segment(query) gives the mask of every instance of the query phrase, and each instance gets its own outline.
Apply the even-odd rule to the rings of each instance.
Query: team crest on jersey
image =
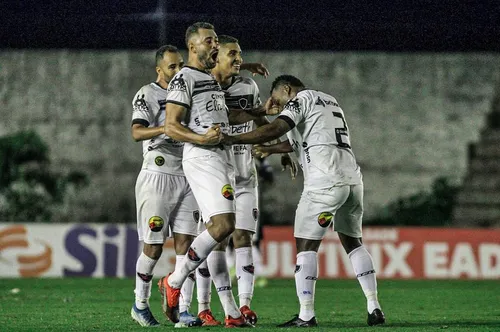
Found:
[[[154,216],[150,218],[148,222],[149,228],[150,228],[152,232],[160,232],[164,225],[164,221],[161,217],[157,216]]]
[[[193,217],[194,221],[198,223],[200,220],[200,214],[199,210],[195,210],[194,212],[193,210]]]
[[[221,192],[224,197],[225,198],[232,201],[234,200],[234,190],[230,184],[227,184],[223,186]]]
[[[285,104],[285,109],[291,109],[289,110],[293,111],[297,113],[300,113],[300,108],[299,101],[297,99],[293,99],[289,101],[288,101],[286,105]]]
[[[257,221],[258,220],[259,212],[257,208],[253,208],[252,213],[252,215],[255,221]]]
[[[183,74],[181,74],[173,78],[169,83],[168,87],[168,91],[177,91],[186,92],[187,90],[186,84],[183,78]]]
[[[141,95],[137,95],[137,97],[135,101],[134,100],[133,109],[136,111],[144,112],[149,110],[148,109],[147,104],[145,100],[145,95],[143,94]]]
[[[318,223],[321,227],[325,228],[329,226],[333,220],[333,214],[329,212],[324,212],[320,214],[318,218]]]
[[[240,98],[238,101],[238,105],[239,105],[241,109],[246,109],[249,105],[248,106],[249,102],[248,99],[244,98]]]
[[[155,159],[155,164],[158,166],[163,166],[165,162],[165,161],[164,157],[160,156],[157,156]]]

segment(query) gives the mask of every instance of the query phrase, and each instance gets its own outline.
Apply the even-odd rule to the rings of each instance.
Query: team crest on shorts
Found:
[[[257,221],[258,220],[259,212],[257,208],[253,208],[252,213],[252,215],[255,221]]]
[[[193,213],[193,217],[194,221],[198,223],[200,220],[200,214],[199,210],[194,210]]]
[[[149,228],[150,228],[152,232],[160,232],[164,225],[164,221],[161,217],[157,216],[154,216],[150,218],[148,222]]]
[[[221,192],[224,197],[225,198],[232,201],[234,200],[234,190],[230,184],[227,184],[223,186]]]
[[[160,156],[157,156],[155,159],[155,164],[158,166],[163,166],[165,162],[165,161],[164,157]]]
[[[318,219],[318,223],[321,227],[325,228],[329,226],[333,220],[333,214],[329,212],[323,212],[319,215]]]

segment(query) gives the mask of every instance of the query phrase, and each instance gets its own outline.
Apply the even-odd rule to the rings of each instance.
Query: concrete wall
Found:
[[[329,92],[336,97],[344,110],[351,130],[353,147],[364,173],[366,217],[373,216],[385,204],[401,196],[428,189],[437,176],[448,176],[459,182],[465,174],[467,143],[477,140],[490,107],[495,80],[499,73],[500,56],[491,54],[408,54],[297,52],[286,53],[245,52],[245,61],[261,61],[269,67],[272,77],[266,80],[256,77],[263,99],[267,97],[272,78],[283,73],[297,74],[308,86]],[[0,136],[32,127],[50,144],[54,170],[81,169],[93,177],[90,186],[81,192],[68,194],[68,204],[62,208],[57,218],[63,220],[98,222],[102,221],[135,220],[134,183],[141,164],[141,146],[130,138],[131,100],[139,87],[155,79],[153,51],[32,51],[14,50],[0,52]],[[286,174],[279,172],[278,158],[274,158],[277,180],[273,189],[264,196],[265,202],[263,209],[273,211],[278,221],[291,220],[302,188],[301,178],[292,183]]]

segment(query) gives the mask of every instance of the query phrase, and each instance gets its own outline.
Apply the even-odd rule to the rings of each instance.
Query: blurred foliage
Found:
[[[64,202],[65,195],[70,186],[78,189],[88,184],[88,178],[84,173],[75,171],[64,173],[54,171],[50,166],[49,149],[37,133],[30,131],[18,133],[0,138],[0,221],[7,221],[50,222],[54,211]]]
[[[450,184],[448,179],[444,177],[440,177],[433,183],[431,192],[421,192],[405,198],[401,198],[384,208],[378,217],[364,221],[365,225],[388,225],[393,226],[397,225],[406,226],[449,226],[451,223],[452,213],[459,187]]]

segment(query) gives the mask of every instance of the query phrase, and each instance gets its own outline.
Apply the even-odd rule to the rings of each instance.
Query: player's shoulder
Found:
[[[252,78],[238,75],[238,76],[235,77],[235,81],[234,84],[241,84],[245,85],[256,86],[257,85],[255,81]]]

